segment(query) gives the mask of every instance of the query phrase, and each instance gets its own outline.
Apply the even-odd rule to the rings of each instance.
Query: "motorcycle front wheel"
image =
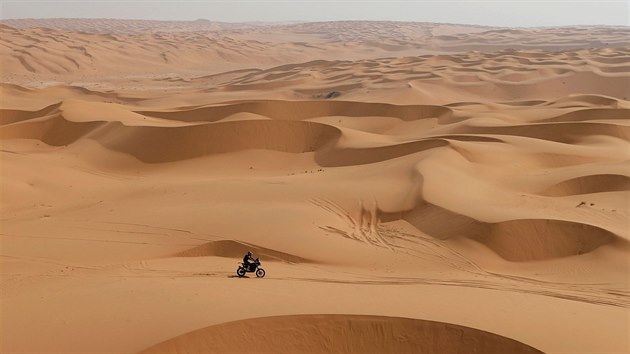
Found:
[[[236,272],[236,274],[240,277],[241,277],[245,276],[246,272],[246,271],[243,267],[239,267]]]
[[[265,275],[265,270],[261,268],[259,268],[256,272],[256,276],[260,278],[264,277]]]

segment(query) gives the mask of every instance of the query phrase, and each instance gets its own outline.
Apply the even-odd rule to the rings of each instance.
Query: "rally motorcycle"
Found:
[[[264,277],[265,275],[265,270],[261,268],[260,267],[261,264],[259,258],[256,258],[254,262],[249,264],[245,263],[241,263],[238,268],[236,272],[237,276],[239,277],[243,277],[248,273],[255,272],[256,276],[260,278]]]

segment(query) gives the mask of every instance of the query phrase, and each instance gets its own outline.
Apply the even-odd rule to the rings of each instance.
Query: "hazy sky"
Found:
[[[417,21],[475,24],[502,26],[549,26],[583,24],[629,25],[629,0],[574,1],[562,0],[549,1],[539,0],[499,1],[495,0],[477,1],[472,0],[440,1],[411,0],[403,1],[303,1],[234,0],[228,1],[141,1],[87,0],[80,1],[36,0],[0,0],[0,17],[5,18],[120,18],[174,20],[192,20],[202,18],[216,21],[235,22],[258,21],[320,21],[343,20],[384,20]]]

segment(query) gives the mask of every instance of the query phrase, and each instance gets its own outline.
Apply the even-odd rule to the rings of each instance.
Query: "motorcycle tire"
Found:
[[[242,277],[245,276],[246,272],[246,271],[243,267],[239,267],[236,272],[236,275],[237,273],[238,277]]]
[[[261,268],[259,268],[256,272],[256,276],[260,278],[264,277],[265,275],[265,270]]]

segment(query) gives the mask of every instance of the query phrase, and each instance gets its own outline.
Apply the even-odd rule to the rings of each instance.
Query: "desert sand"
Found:
[[[0,353],[156,353],[227,352],[248,349],[264,352],[339,352],[630,353],[630,216],[630,30],[626,27],[497,28],[427,23],[363,22],[286,23],[282,24],[55,19],[51,20],[5,20],[0,23],[0,166],[2,193],[0,200]],[[248,249],[261,259],[266,276],[237,278],[235,269]]]

